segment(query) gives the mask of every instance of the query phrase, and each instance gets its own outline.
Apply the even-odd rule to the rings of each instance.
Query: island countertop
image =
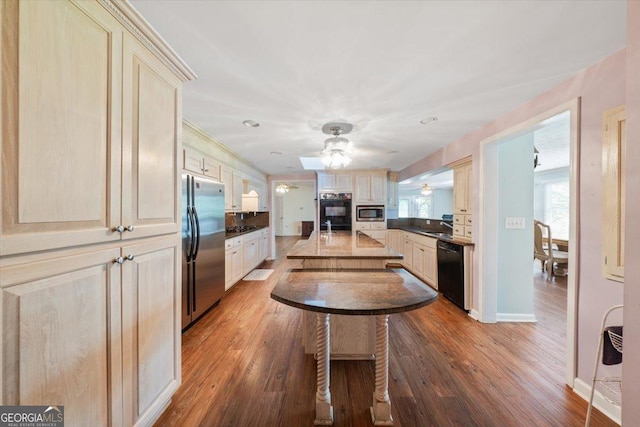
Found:
[[[368,259],[372,260],[377,259],[383,260],[388,259],[402,259],[404,256],[391,248],[385,246],[376,240],[359,231],[335,231],[330,234],[324,232],[320,233],[314,230],[308,240],[302,240],[297,242],[287,255],[287,258],[294,259]]]
[[[300,309],[324,313],[347,315],[382,315],[409,311],[428,305],[437,299],[437,293],[403,269],[363,270],[341,270],[338,275],[334,271],[294,269],[284,275],[272,291],[271,297],[280,302]]]

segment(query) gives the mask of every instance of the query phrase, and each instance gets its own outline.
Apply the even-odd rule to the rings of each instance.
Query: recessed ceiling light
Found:
[[[282,155],[282,152],[276,151],[271,151],[270,154],[273,155]]]
[[[253,120],[244,120],[243,123],[245,126],[250,127],[259,127],[260,125],[260,123]]]
[[[424,125],[436,122],[438,119],[437,117],[433,116],[431,117],[427,117],[421,120],[420,119],[420,123]]]

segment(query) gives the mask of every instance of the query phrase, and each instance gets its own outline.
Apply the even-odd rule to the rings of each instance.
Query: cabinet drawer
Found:
[[[466,215],[465,218],[465,225],[467,226],[471,226],[472,224],[472,215]]]
[[[464,227],[465,231],[465,236],[469,238],[473,237],[472,236],[472,227],[470,226],[466,226]]]
[[[232,247],[236,247],[241,246],[243,245],[244,239],[242,236],[240,236],[232,239]]]
[[[453,221],[454,225],[464,225],[466,221],[466,215],[460,214],[456,214],[454,215],[454,219]]]
[[[461,225],[454,225],[453,232],[454,235],[459,236],[465,236],[465,227]]]
[[[371,229],[374,230],[386,230],[386,224],[383,222],[372,222],[371,225]]]
[[[229,239],[225,240],[225,250],[231,249],[233,246],[233,239]]]

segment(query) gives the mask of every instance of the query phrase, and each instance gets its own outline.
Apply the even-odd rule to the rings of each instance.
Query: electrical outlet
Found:
[[[429,226],[431,222],[428,218],[426,221],[427,226],[428,224]]]
[[[508,229],[524,229],[525,227],[525,219],[521,217],[506,217],[505,220],[505,228]]]

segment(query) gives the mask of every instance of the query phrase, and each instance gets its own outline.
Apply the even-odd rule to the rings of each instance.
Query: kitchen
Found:
[[[471,213],[459,213],[458,233],[470,232],[473,251],[470,280],[473,293],[469,314],[483,302],[490,308],[482,287],[485,262],[493,260],[485,243],[487,218],[482,207],[486,156],[483,142],[572,99],[581,98],[579,127],[581,152],[574,169],[580,169],[580,253],[571,273],[581,285],[576,300],[575,368],[567,384],[573,389],[588,381],[598,336],[592,316],[612,303],[637,301],[636,290],[602,277],[600,254],[602,187],[602,113],[625,103],[635,113],[636,88],[625,86],[625,75],[638,69],[636,53],[638,9],[635,2],[621,3],[594,16],[610,13],[623,34],[626,20],[629,32],[608,48],[595,49],[596,42],[587,43],[595,55],[576,68],[568,68],[545,87],[538,87],[502,109],[483,108],[487,115],[465,128],[452,120],[443,103],[428,112],[410,100],[415,90],[395,74],[395,93],[374,75],[362,77],[363,87],[376,87],[361,98],[350,97],[346,75],[338,75],[325,98],[327,108],[288,117],[300,124],[294,128],[282,117],[270,117],[256,105],[293,105],[296,112],[314,104],[302,77],[323,81],[331,74],[318,69],[326,61],[337,70],[377,69],[393,73],[402,58],[381,62],[377,52],[392,39],[378,31],[360,54],[375,61],[359,66],[347,66],[356,56],[341,56],[337,62],[326,60],[326,40],[347,39],[355,3],[333,4],[345,12],[313,23],[332,23],[331,31],[306,47],[325,61],[298,58],[297,39],[259,31],[258,23],[301,31],[282,22],[288,2],[245,11],[230,5],[213,14],[201,13],[187,17],[189,7],[168,2],[161,6],[151,2],[2,2],[3,101],[1,278],[3,325],[3,405],[47,400],[59,396],[39,380],[58,368],[91,373],[91,380],[80,378],[61,400],[80,404],[67,406],[70,426],[80,423],[70,408],[82,405],[96,424],[128,425],[153,423],[177,391],[188,388],[186,371],[199,368],[180,341],[219,330],[217,345],[232,349],[225,355],[240,361],[243,349],[275,357],[295,348],[295,342],[254,347],[244,327],[260,335],[286,310],[276,305],[247,306],[253,297],[268,301],[265,287],[292,264],[281,257],[290,241],[274,238],[273,208],[277,183],[312,179],[321,185],[320,176],[296,166],[299,156],[319,159],[323,140],[331,138],[321,127],[335,120],[353,123],[354,161],[346,170],[369,172],[382,171],[388,183],[420,176],[472,156],[468,177]],[[181,176],[186,170],[201,177],[216,171],[225,188],[225,229],[246,226],[268,230],[265,249],[252,250],[248,265],[274,269],[271,279],[261,282],[233,281],[219,304],[182,335],[181,254]],[[312,401],[293,392],[312,381],[313,363],[299,359],[300,372],[258,357],[232,366],[248,374],[236,380],[224,368],[214,372],[231,388],[235,381],[260,382],[268,390],[281,390],[296,407]],[[427,404],[433,390],[415,382],[406,389],[421,397],[417,406],[398,388],[390,390],[398,423],[431,413],[443,423],[447,416]],[[298,90],[283,90],[265,65],[272,45],[286,46],[292,58],[279,64],[308,64],[316,72],[285,74]],[[378,29],[394,21],[415,23],[407,31],[425,27],[440,28],[423,6],[412,22],[408,3],[377,15],[384,4],[370,5],[371,20]],[[508,329],[509,323],[490,325],[477,322],[441,297],[442,302],[414,313],[428,325],[430,315],[445,315],[449,306],[461,317],[451,322],[479,339],[491,326]],[[398,140],[409,139],[398,126],[410,121],[426,135],[456,128],[456,134],[443,137],[440,148],[426,148],[428,136],[414,150],[404,150]],[[200,101],[209,102],[203,62],[214,61],[227,83],[210,92],[229,112],[210,114]],[[57,342],[53,356],[41,350],[52,343],[37,327],[49,313],[63,313],[63,323],[54,323],[64,337],[78,336],[77,344]],[[374,95],[386,100],[390,109],[400,111],[399,98],[389,94],[400,94],[413,113],[376,122],[362,113],[362,105],[381,105]],[[238,388],[242,393],[234,403],[230,395],[192,411],[194,424],[215,414],[223,401],[236,408],[253,399],[249,389]],[[229,13],[216,24],[224,36],[202,37],[195,32],[196,24]],[[625,365],[625,400],[636,397],[636,367]],[[411,357],[429,357],[429,340],[418,334],[400,343],[404,349],[419,341],[423,350]],[[569,389],[568,394],[578,413],[570,414],[570,425],[583,417],[584,401]],[[242,195],[257,195],[258,210],[242,212]],[[274,128],[294,136],[285,146],[272,145]],[[271,95],[271,103],[231,101],[232,94],[246,100],[260,93]],[[207,39],[219,42],[215,49],[240,41],[222,56],[208,51]],[[259,408],[267,415],[278,397],[260,394]],[[457,11],[472,23],[491,20],[492,13],[466,15],[464,8]],[[386,241],[398,243],[392,219],[387,208]],[[429,64],[419,55],[411,55],[414,69],[430,70]],[[337,402],[351,402],[351,398],[339,398],[342,375],[333,374]],[[631,308],[623,314],[633,337],[636,312]],[[431,242],[411,242],[412,252],[432,250]],[[566,14],[581,23],[589,22],[580,7]],[[489,91],[510,87],[499,72]],[[626,238],[627,258],[638,252],[636,239]],[[483,420],[491,419],[481,403],[469,403]],[[625,419],[634,419],[637,408],[629,403],[622,408]],[[626,283],[638,277],[636,266],[625,266]],[[295,321],[279,330],[280,337],[295,335]],[[496,419],[507,423],[516,414],[500,409]],[[367,365],[338,364],[335,369],[365,370]],[[497,403],[463,393],[465,402]],[[244,328],[221,331],[217,326],[235,322]],[[413,316],[396,326],[408,334]],[[481,90],[473,94],[485,106],[489,96]],[[467,58],[456,69],[468,68],[478,58]],[[255,419],[238,411],[229,420]],[[632,341],[625,352],[633,357],[639,353]],[[100,349],[90,357],[81,357],[84,348]],[[627,221],[627,236],[638,231],[632,221]],[[380,158],[396,159],[400,166],[390,167]],[[417,274],[434,274],[419,262]],[[627,188],[633,187],[637,178],[628,172]],[[322,3],[308,5],[321,17]],[[381,240],[383,231],[363,228]],[[352,194],[368,179],[356,179]],[[449,70],[431,77],[443,82]],[[458,352],[455,360],[475,363]],[[357,393],[369,399],[370,386]],[[471,93],[476,87],[459,86],[460,91]],[[415,377],[433,374],[416,368]],[[629,215],[637,213],[633,204],[626,204]],[[628,147],[627,156],[635,158],[636,148]],[[253,38],[234,33],[242,27]],[[242,135],[242,143],[235,145],[233,134]],[[430,361],[446,367],[447,358]],[[283,411],[296,419],[294,407]],[[264,17],[253,22],[248,12]],[[266,323],[260,314],[274,313]],[[244,295],[232,308],[224,306]],[[223,126],[211,117],[225,117]],[[248,319],[247,307],[258,316]],[[250,62],[233,69],[243,58]],[[475,104],[471,94],[464,104]],[[91,295],[79,305],[80,295]],[[85,126],[73,126],[81,117]],[[631,125],[638,115],[629,114]]]

